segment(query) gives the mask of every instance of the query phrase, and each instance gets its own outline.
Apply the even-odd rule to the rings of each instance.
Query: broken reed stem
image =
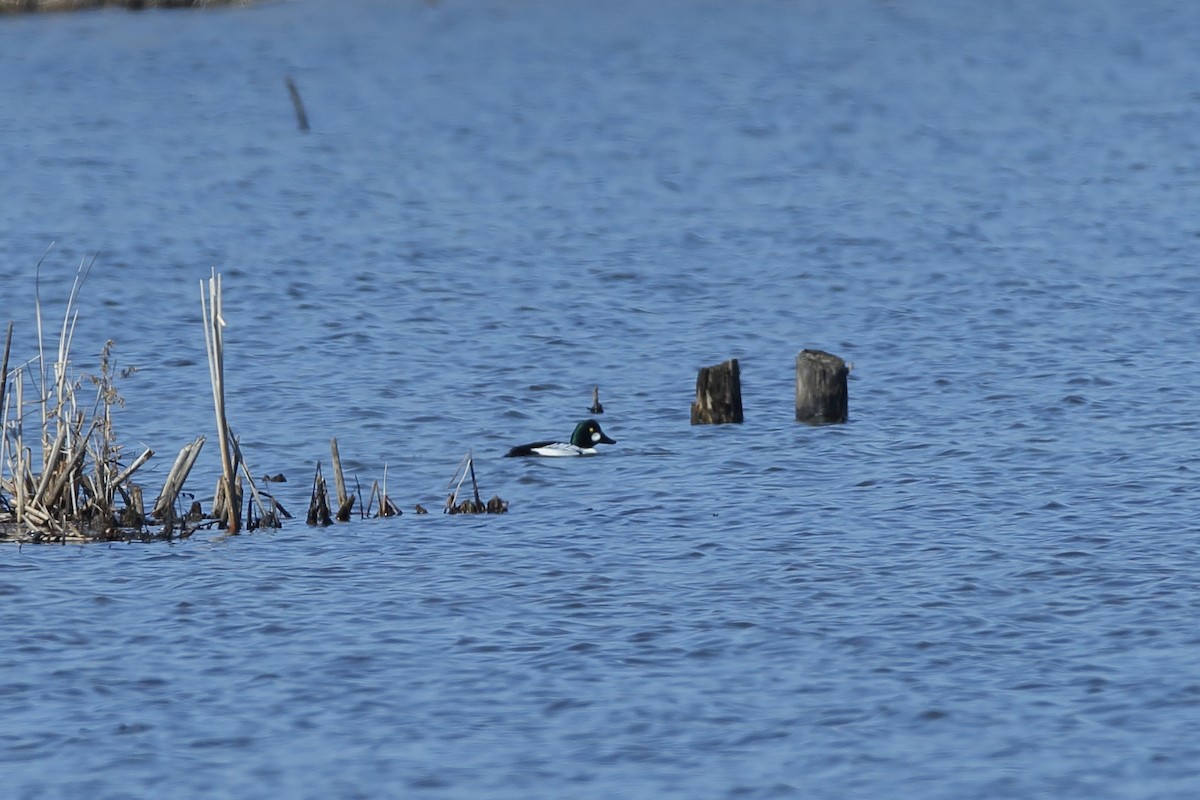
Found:
[[[153,456],[153,451],[147,448],[133,463],[114,478],[111,484],[113,488],[120,488],[132,475],[138,469]]]
[[[314,474],[313,487],[307,519],[307,524],[327,526],[333,524],[329,512],[326,484],[321,472],[320,462],[318,460]]]
[[[235,478],[233,482],[232,499],[230,505],[230,515],[236,524],[236,528],[231,530],[227,527],[226,531],[232,535],[238,535],[243,527],[243,520],[246,516],[245,511],[245,500],[243,490],[241,477],[235,474]]]
[[[336,440],[332,438],[330,443],[331,451],[331,465],[337,499],[335,517],[336,521],[345,521],[349,520],[347,493]]]
[[[81,464],[86,451],[81,446],[71,453],[63,468],[58,472],[50,486],[38,497],[34,497],[34,502],[48,508],[58,504],[64,490],[75,475],[78,468]],[[73,501],[75,492],[70,492],[65,499]],[[71,512],[77,512],[77,508],[72,507]]]
[[[128,496],[125,495],[125,490],[118,486],[126,500],[126,511],[131,512],[138,525],[145,525],[145,519],[143,493],[141,487],[131,484]],[[129,520],[129,513],[127,513],[122,522],[123,527],[131,527],[131,523],[135,520]]]
[[[206,439],[202,436],[181,448],[176,460],[169,473],[161,491],[151,511],[151,516],[156,519],[163,519],[169,515],[174,516],[173,510],[174,504],[191,470]]]
[[[331,463],[334,478],[338,504],[340,509],[347,502],[347,494],[345,482],[340,459],[340,455],[336,438],[331,438],[330,442],[331,458]]]
[[[51,481],[55,475],[59,460],[65,448],[65,442],[67,434],[67,426],[60,424],[57,437],[53,445],[44,452],[42,474],[32,496],[32,502],[40,503]]]
[[[226,500],[226,485],[223,476],[218,478],[216,486],[214,490],[213,500],[211,508],[211,517],[219,521],[224,521],[228,516]]]
[[[337,496],[337,509],[335,517],[340,522],[348,521],[353,507],[355,497],[348,494],[341,463],[336,438],[332,438],[330,442],[332,465]]]

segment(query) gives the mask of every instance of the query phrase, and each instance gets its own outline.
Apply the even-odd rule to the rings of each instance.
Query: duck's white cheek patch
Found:
[[[591,436],[593,443],[599,442],[601,435],[599,432],[594,432]]]

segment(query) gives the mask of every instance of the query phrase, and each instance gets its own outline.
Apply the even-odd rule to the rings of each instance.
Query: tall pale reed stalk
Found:
[[[225,405],[223,342],[223,329],[226,325],[222,313],[221,277],[214,269],[207,283],[207,293],[205,283],[201,281],[201,297],[202,311],[205,324],[204,329],[214,407],[215,418],[223,472],[221,484],[225,500],[224,506],[227,530],[235,535],[240,529],[240,502],[236,494],[236,469]]]

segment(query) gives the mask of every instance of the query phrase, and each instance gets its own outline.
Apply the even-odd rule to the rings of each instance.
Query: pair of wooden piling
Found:
[[[796,357],[795,420],[809,424],[834,424],[846,422],[848,416],[848,396],[847,379],[850,369],[844,360],[825,351],[805,349]],[[700,369],[696,384],[696,398],[691,407],[691,425],[710,424],[743,423],[743,414],[740,381],[740,369],[737,358],[722,363]]]

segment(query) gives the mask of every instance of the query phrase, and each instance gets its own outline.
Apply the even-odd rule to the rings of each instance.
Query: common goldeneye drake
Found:
[[[613,444],[617,442],[604,434],[596,420],[589,419],[581,422],[575,427],[569,443],[550,441],[537,442],[513,447],[505,456],[510,457],[533,456],[546,456],[550,457],[591,455],[596,453],[595,444]]]

